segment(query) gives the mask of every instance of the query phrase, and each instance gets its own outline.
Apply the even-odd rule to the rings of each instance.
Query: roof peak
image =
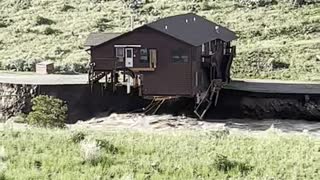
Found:
[[[220,39],[227,42],[234,40],[237,38],[234,32],[201,16],[191,12],[188,13],[171,16],[166,17],[145,25],[154,29],[171,36],[186,42],[192,45],[197,46],[215,39]]]

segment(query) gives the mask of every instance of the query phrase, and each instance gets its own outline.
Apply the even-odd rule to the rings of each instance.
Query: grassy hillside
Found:
[[[14,131],[10,130],[0,131],[0,179],[109,179],[319,179],[320,175],[319,169],[320,165],[320,140],[305,136],[281,135],[272,133],[254,137],[247,135],[228,135],[227,131],[209,132],[194,132],[138,133],[129,132],[97,133],[73,133],[63,130],[42,130],[33,129],[22,131]]]
[[[167,16],[193,11],[213,21],[224,25],[237,32],[239,38],[237,42],[238,56],[233,66],[233,77],[244,78],[258,78],[304,80],[320,80],[319,74],[320,70],[320,3],[312,3],[299,8],[294,8],[285,0],[259,0],[260,4],[252,6],[242,3],[238,0],[148,0],[136,14],[136,26]],[[120,32],[128,31],[130,27],[130,10],[123,4],[124,0],[71,0],[67,1],[59,0],[44,1],[40,0],[0,0],[0,60],[2,69],[18,68],[20,70],[30,70],[34,62],[42,60],[53,60],[57,62],[59,71],[76,71],[83,72],[88,61],[88,55],[84,50],[82,46],[85,39],[90,32],[102,31],[109,32],[115,31]]]

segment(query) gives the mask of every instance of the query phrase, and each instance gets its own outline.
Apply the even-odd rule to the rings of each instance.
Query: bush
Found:
[[[239,3],[242,5],[252,7],[256,6],[261,7],[267,6],[269,5],[273,5],[279,3],[275,0],[239,0]]]
[[[62,12],[66,12],[70,10],[74,9],[76,8],[70,5],[65,4],[64,6],[63,4],[63,7],[61,9]]]
[[[54,29],[50,27],[46,27],[44,31],[43,30],[43,34],[47,35],[60,34],[61,34],[61,31],[57,29]]]
[[[37,59],[30,59],[26,60],[22,58],[18,58],[20,59],[11,59],[7,61],[3,62],[3,64],[1,64],[1,67],[5,70],[25,71],[35,71],[36,64],[42,61],[43,60]]]
[[[118,148],[108,141],[103,139],[96,139],[97,144],[100,148],[104,149],[107,153],[115,154],[119,153],[119,148]]]
[[[201,10],[205,10],[203,11],[207,10],[210,10],[211,8],[208,1],[203,1],[200,5]]]
[[[102,155],[101,148],[97,142],[92,140],[84,140],[86,141],[81,141],[80,145],[81,155],[84,161],[86,162],[94,165],[98,163],[102,160]]]
[[[52,128],[53,127],[57,127],[61,128],[66,126],[64,123],[67,117],[67,107],[65,103],[61,100],[53,97],[41,95],[32,99],[32,111],[27,117],[27,122],[32,125],[34,125],[40,127]]]
[[[226,173],[229,171],[235,170],[240,172],[240,173],[244,175],[246,174],[253,169],[253,167],[245,163],[236,161],[229,160],[227,156],[222,155],[218,154],[215,160],[214,165],[217,170],[222,171]]]
[[[84,140],[86,135],[85,133],[80,131],[81,132],[75,132],[73,135],[72,133],[71,140],[73,143],[78,143]]]
[[[55,24],[55,22],[53,20],[39,16],[37,16],[36,21],[36,25],[48,25]]]
[[[8,26],[5,22],[1,22],[0,20],[0,28],[4,28]]]
[[[104,17],[103,17],[99,19],[98,19],[95,26],[94,27],[98,29],[99,32],[103,32],[107,29],[111,29],[115,26],[111,24],[112,20],[108,18]]]

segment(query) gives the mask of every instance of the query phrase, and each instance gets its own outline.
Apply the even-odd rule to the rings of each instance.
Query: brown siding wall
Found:
[[[134,31],[95,48],[92,51],[92,62],[97,58],[109,58],[115,56],[114,45],[124,45],[128,44],[141,45],[141,48],[157,49],[157,67],[154,72],[142,72],[143,76],[143,91],[144,95],[193,95],[192,84],[192,46],[159,32],[149,28],[141,28]],[[172,59],[171,51],[179,48],[187,49],[188,63],[174,63]],[[148,67],[150,64],[140,63],[140,48],[134,48],[134,68]]]

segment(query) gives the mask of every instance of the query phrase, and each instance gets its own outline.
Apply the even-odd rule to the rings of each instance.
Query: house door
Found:
[[[131,68],[132,66],[133,68],[133,48],[126,48],[125,51],[125,67]]]

